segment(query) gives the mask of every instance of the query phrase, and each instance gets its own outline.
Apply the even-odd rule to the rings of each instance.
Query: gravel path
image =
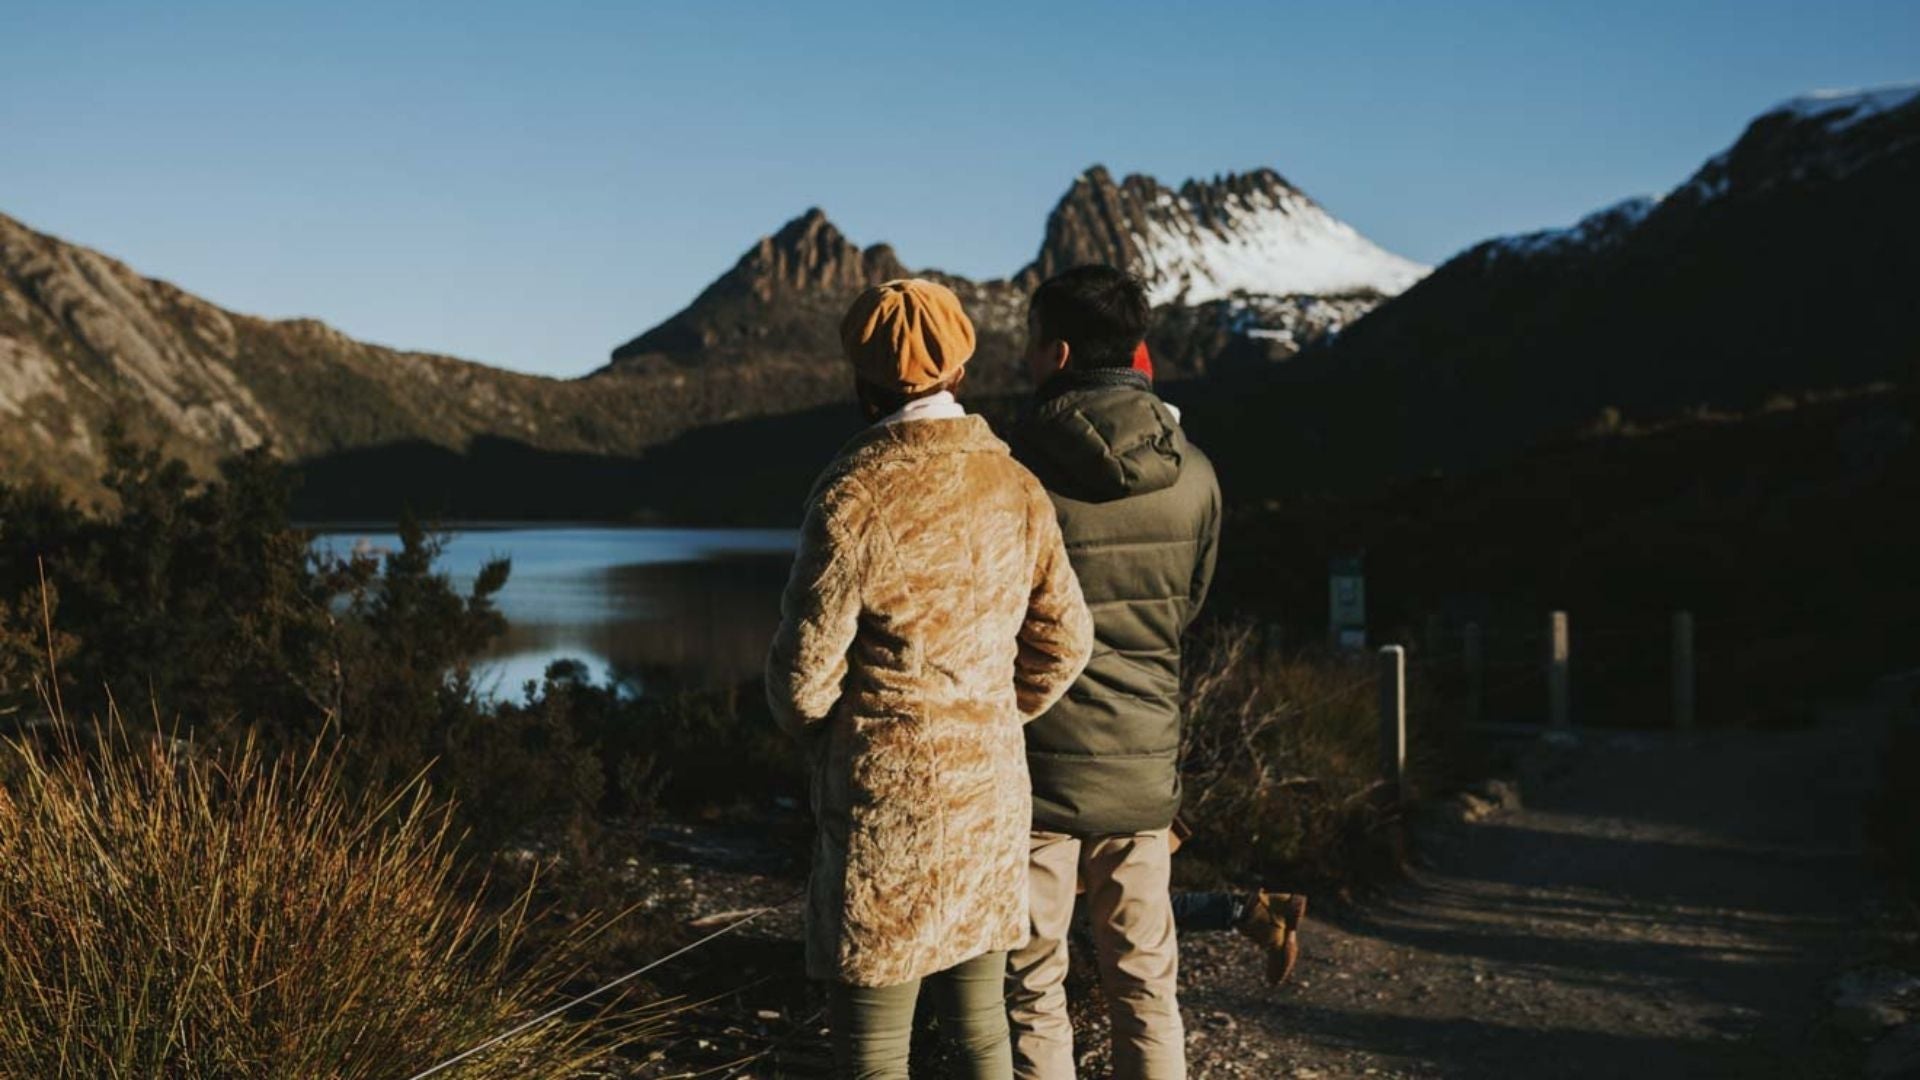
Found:
[[[1424,812],[1415,843],[1421,859],[1408,881],[1361,905],[1340,909],[1316,899],[1295,983],[1275,990],[1262,984],[1253,948],[1233,934],[1190,934],[1183,941],[1183,1001],[1195,1077],[1814,1077],[1858,1074],[1863,1045],[1828,1022],[1827,989],[1837,975],[1884,956],[1896,931],[1863,856],[1862,804],[1874,784],[1885,713],[1866,707],[1837,711],[1817,726],[1786,732],[1718,732],[1687,736],[1586,734],[1566,743],[1537,745],[1521,757],[1518,804],[1480,815]],[[694,1017],[700,1055],[658,1055],[643,1075],[685,1075],[737,1057],[738,1041],[780,1048],[736,1076],[821,1076],[827,1065],[815,991],[790,976],[799,963],[795,924],[730,943],[721,967],[731,979],[764,975],[767,981]],[[737,905],[792,889],[792,879],[698,869],[686,880]],[[1082,1076],[1105,1075],[1098,1020],[1084,1030]]]
[[[1335,1077],[1809,1077],[1857,1074],[1860,1048],[1827,1023],[1826,989],[1836,975],[1883,955],[1893,929],[1862,855],[1862,803],[1873,785],[1884,726],[1870,710],[1854,710],[1799,732],[1600,737],[1530,752],[1521,786],[1525,805],[1474,820],[1430,825],[1420,835],[1421,868],[1387,898],[1313,922],[1297,984],[1275,993],[1260,987],[1236,942],[1204,937],[1188,943],[1187,1007],[1195,1075]]]

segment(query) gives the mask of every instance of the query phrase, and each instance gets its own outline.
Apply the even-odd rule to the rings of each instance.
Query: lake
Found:
[[[510,623],[507,633],[477,662],[483,689],[499,698],[519,697],[524,681],[538,680],[551,660],[581,659],[597,679],[616,679],[628,692],[640,693],[649,681],[665,680],[709,686],[733,683],[758,675],[778,619],[778,600],[798,537],[792,530],[689,529],[630,527],[475,525],[454,529],[438,565],[465,592],[481,566],[494,557],[510,557],[513,571],[495,602]],[[356,547],[377,552],[398,548],[396,533],[324,525],[316,529],[315,545],[344,553]]]

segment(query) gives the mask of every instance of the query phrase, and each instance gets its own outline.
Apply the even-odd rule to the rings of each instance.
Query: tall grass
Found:
[[[348,791],[333,760],[320,750],[271,760],[251,742],[215,757],[177,739],[134,734],[118,719],[81,734],[61,723],[56,737],[0,744],[0,1077],[405,1077],[483,1041],[558,1000],[579,934],[525,957],[529,893],[491,907],[462,880],[445,809],[417,782],[377,795]],[[508,1043],[438,1075],[476,1078],[569,1076],[634,1030],[629,1026],[596,1037],[591,1026],[562,1016],[534,1026]]]

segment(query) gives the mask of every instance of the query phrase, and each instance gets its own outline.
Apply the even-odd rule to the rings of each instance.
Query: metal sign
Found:
[[[1329,575],[1330,591],[1330,637],[1336,645],[1343,648],[1364,648],[1366,643],[1365,588],[1362,556],[1356,555],[1331,559]]]

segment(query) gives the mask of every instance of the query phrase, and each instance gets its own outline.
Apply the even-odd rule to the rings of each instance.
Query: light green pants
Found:
[[[829,994],[837,1075],[845,1080],[907,1080],[915,1007],[923,982],[932,998],[943,1033],[949,1033],[958,1045],[964,1069],[957,1075],[974,1080],[1012,1080],[1012,1061],[1004,996],[1006,953],[989,953],[921,979],[886,987],[861,987],[835,982]]]

